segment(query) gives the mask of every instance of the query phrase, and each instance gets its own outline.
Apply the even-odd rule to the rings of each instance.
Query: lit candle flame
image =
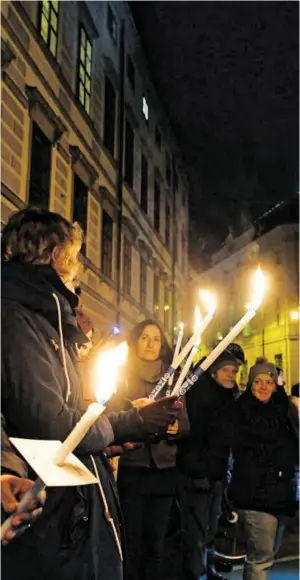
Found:
[[[198,333],[200,334],[200,330],[201,326],[202,318],[201,312],[199,306],[197,306],[195,307],[194,320],[194,332],[195,334]]]
[[[199,294],[202,301],[205,307],[205,312],[212,316],[214,313],[216,309],[216,296],[214,293],[204,290],[199,290]]]
[[[265,293],[266,287],[266,278],[262,271],[260,267],[258,267],[254,275],[253,280],[253,299],[251,303],[246,306],[248,310],[257,311],[261,304]]]
[[[115,348],[101,353],[98,358],[95,365],[95,384],[96,382],[95,393],[96,399],[99,403],[103,403],[109,400],[109,399],[116,390],[118,374],[120,368],[126,363],[128,351],[128,346],[126,342],[123,342]]]

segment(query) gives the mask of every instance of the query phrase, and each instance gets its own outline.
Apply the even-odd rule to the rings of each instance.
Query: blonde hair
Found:
[[[8,262],[13,260],[36,265],[47,264],[52,265],[64,282],[72,282],[78,275],[80,264],[78,257],[83,240],[83,231],[78,223],[71,223],[60,215],[40,208],[29,207],[12,215],[2,232],[1,245],[2,261]]]

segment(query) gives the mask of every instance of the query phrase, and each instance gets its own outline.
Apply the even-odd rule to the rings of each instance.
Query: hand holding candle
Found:
[[[127,343],[123,342],[117,347],[99,355],[95,365],[95,393],[98,403],[92,403],[63,443],[58,452],[56,458],[57,465],[62,465],[68,456],[78,445],[88,431],[105,409],[105,404],[115,391],[118,374],[120,367],[126,362],[128,349]]]

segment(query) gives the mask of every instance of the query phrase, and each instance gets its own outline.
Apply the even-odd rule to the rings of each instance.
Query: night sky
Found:
[[[195,266],[201,267],[203,260],[219,247],[229,233],[238,234],[256,217],[278,201],[292,197],[298,189],[298,2],[265,1],[249,2],[240,1],[156,2],[130,2],[152,73],[152,77],[174,129],[188,168],[191,186],[190,210],[191,220],[191,259]],[[197,240],[197,254],[192,248]]]

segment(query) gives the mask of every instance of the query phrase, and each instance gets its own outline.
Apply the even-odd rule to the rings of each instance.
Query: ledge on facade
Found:
[[[124,229],[127,236],[133,245],[134,243],[135,245],[138,235],[138,229],[132,222],[128,217],[122,217],[122,225]]]
[[[119,76],[110,57],[106,55],[105,57],[104,55],[104,71],[110,79],[116,90],[119,90],[120,80],[119,81]]]
[[[3,39],[1,39],[1,71],[5,71],[9,65],[16,57],[16,55],[10,45],[8,41],[6,41]]]
[[[153,255],[152,251],[146,243],[142,239],[138,239],[137,244],[137,246],[141,256],[149,263],[151,260]]]
[[[78,146],[74,146],[70,145],[69,147],[71,158],[71,162],[73,170],[77,173],[82,180],[87,186],[90,190],[92,188],[98,176],[97,172],[94,168],[89,162]]]
[[[116,199],[115,198],[105,186],[100,186],[99,189],[99,194],[103,209],[110,215],[114,222],[115,221],[117,220],[117,215],[119,211],[119,205]]]
[[[106,283],[108,285],[114,290],[116,290],[116,285],[115,281],[108,277],[104,275],[102,271],[92,263],[90,259],[80,254],[80,261],[82,264],[84,268],[84,270],[90,270],[99,277],[100,284]]]
[[[26,85],[26,94],[28,99],[29,111],[32,118],[40,125],[43,130],[45,130],[43,119],[48,121],[45,133],[52,143],[56,143],[61,138],[62,134],[66,131],[66,127],[59,117],[55,113],[36,87]]]
[[[125,107],[126,115],[133,129],[138,129],[139,127],[139,122],[135,114],[133,109],[130,104],[126,101],[125,103]]]

